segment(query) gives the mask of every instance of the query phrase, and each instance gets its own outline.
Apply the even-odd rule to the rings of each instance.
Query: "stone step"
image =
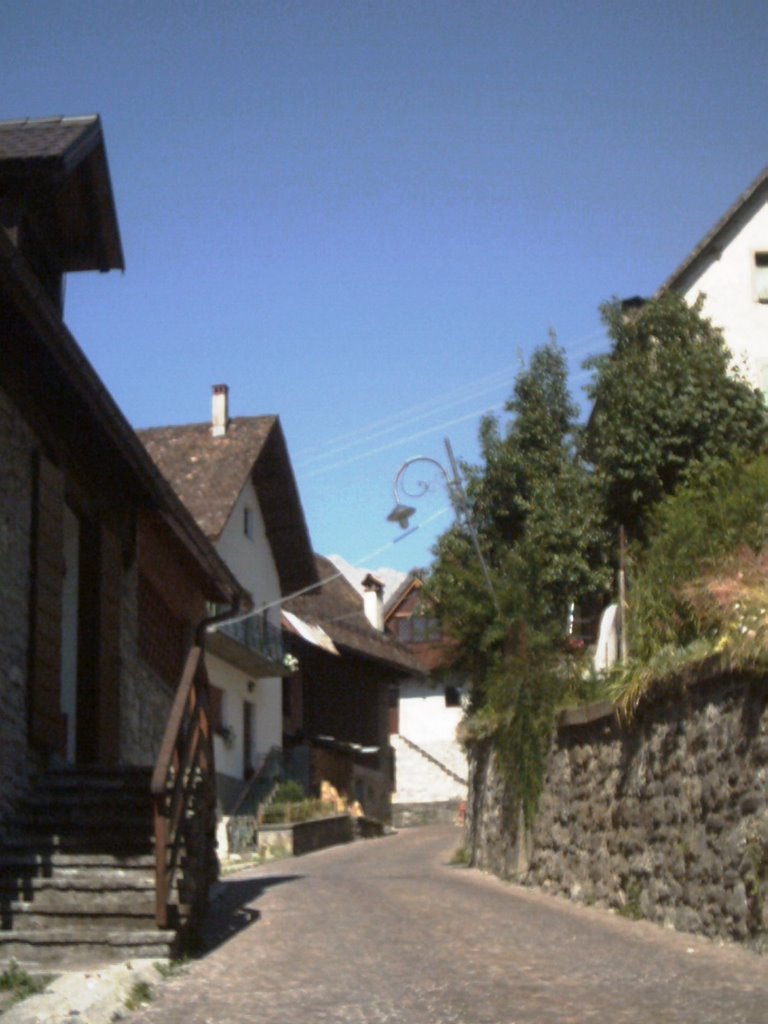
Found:
[[[103,872],[114,872],[153,871],[155,862],[153,854],[119,854],[96,851],[91,853],[87,852],[64,853],[56,849],[42,851],[38,844],[20,841],[12,846],[6,844],[0,855],[0,876],[16,872],[31,874],[42,877],[63,876],[85,869],[91,869]]]
[[[115,847],[127,841],[130,845],[130,853],[136,852],[134,847],[150,840],[154,830],[152,818],[147,816],[90,817],[86,815],[70,815],[58,812],[47,815],[38,815],[25,812],[14,817],[14,838],[30,843],[47,841],[50,846],[62,850],[69,846],[71,852],[76,839],[83,840],[75,849],[85,851],[101,844],[106,852],[113,852]]]
[[[95,815],[110,816],[123,815],[152,817],[152,801],[149,791],[124,792],[63,790],[59,792],[45,790],[37,792],[26,800],[26,808],[32,814],[70,814],[77,811]]]
[[[91,870],[68,877],[39,877],[25,879],[25,890],[31,893],[40,894],[51,892],[80,894],[138,892],[154,891],[154,875],[148,872],[114,875]],[[0,878],[0,892],[6,893],[18,887]]]
[[[153,768],[136,766],[119,768],[91,767],[81,767],[71,766],[44,773],[38,780],[37,784],[39,788],[49,787],[63,789],[74,787],[89,787],[107,789],[123,789],[131,787],[145,787],[149,790]]]
[[[151,928],[129,930],[121,929],[51,927],[44,930],[32,929],[19,929],[12,931],[0,931],[0,967],[5,967],[13,958],[23,969],[32,970],[47,967],[63,970],[75,967],[89,967],[141,958],[167,958],[175,952],[176,932]]]
[[[11,903],[6,919],[13,922],[8,931],[47,931],[52,928],[66,928],[76,931],[101,927],[110,931],[132,931],[151,928],[155,920],[155,907],[153,901],[135,913],[130,912],[127,906],[125,912],[103,913],[97,914],[93,911],[81,914],[38,909],[37,904]]]

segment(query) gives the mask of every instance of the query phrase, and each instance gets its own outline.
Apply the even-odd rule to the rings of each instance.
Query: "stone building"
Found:
[[[0,701],[0,820],[5,850],[13,849],[13,868],[3,863],[2,928],[17,931],[27,905],[7,887],[11,875],[28,896],[41,854],[13,834],[21,814],[51,864],[64,841],[77,845],[79,815],[64,807],[74,788],[52,783],[52,769],[65,769],[83,790],[89,775],[143,766],[141,807],[151,830],[150,771],[156,760],[187,655],[211,601],[233,610],[250,600],[165,481],[68,330],[63,319],[63,277],[73,271],[123,269],[123,256],[99,117],[85,117],[0,123],[0,488]],[[45,813],[34,816],[26,800],[46,780]]]

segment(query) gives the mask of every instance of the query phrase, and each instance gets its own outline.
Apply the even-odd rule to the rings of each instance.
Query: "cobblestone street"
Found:
[[[218,943],[211,953],[159,988],[152,1004],[130,1017],[132,1024],[222,1024],[296,1022],[443,1024],[537,1024],[599,1021],[614,1024],[719,1024],[761,1024],[768,1019],[768,960],[733,946],[722,946],[517,887],[449,863],[462,834],[451,828],[427,828],[283,861],[235,875],[226,884],[211,926]]]

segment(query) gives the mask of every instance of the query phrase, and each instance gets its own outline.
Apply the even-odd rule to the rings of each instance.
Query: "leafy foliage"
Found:
[[[576,411],[567,389],[564,351],[551,342],[535,351],[527,368],[520,372],[505,410],[512,415],[503,433],[497,418],[486,418],[481,425],[482,466],[467,468],[470,511],[497,591],[502,614],[496,615],[466,531],[457,525],[439,539],[427,593],[436,601],[445,631],[459,641],[460,665],[481,689],[501,662],[501,648],[513,623],[525,620],[530,630],[558,640],[565,634],[568,604],[603,594],[608,584],[607,539],[603,526],[598,491],[578,455]]]
[[[560,646],[565,639],[569,604],[601,597],[609,585],[608,545],[602,519],[600,495],[579,455],[577,411],[568,393],[564,352],[552,342],[534,351],[529,366],[520,372],[505,410],[511,415],[504,428],[497,418],[485,418],[481,428],[482,465],[465,468],[472,519],[493,580],[499,607],[496,611],[466,530],[458,524],[440,538],[426,590],[438,608],[444,631],[458,642],[453,668],[461,668],[472,681],[472,713],[466,736],[494,735],[496,753],[528,821],[532,815],[539,795],[556,712],[573,680]]]
[[[0,972],[0,992],[6,992],[11,993],[11,1002],[14,1003],[40,993],[44,991],[54,976],[50,975],[33,976],[19,966],[15,960],[11,959],[6,969]]]
[[[726,663],[732,668],[749,669],[768,660],[768,455],[753,460],[730,463],[720,460],[698,469],[688,482],[659,506],[651,520],[651,540],[636,557],[630,599],[630,663],[616,674],[612,690],[622,712],[629,718],[643,698],[670,685],[679,686],[694,670]]]
[[[616,301],[602,306],[602,315],[614,344],[611,352],[587,361],[594,374],[587,392],[594,402],[587,447],[603,489],[608,517],[615,528],[623,524],[631,538],[648,538],[652,509],[681,483],[692,466],[715,459],[729,459],[735,454],[758,453],[768,438],[768,414],[761,395],[735,371],[721,332],[701,315],[702,299],[691,307],[678,295],[667,292],[628,315]]]
[[[682,646],[690,643],[714,624],[712,613],[705,615],[703,601],[692,601],[691,583],[716,571],[718,564],[742,546],[757,552],[764,545],[768,504],[768,457],[764,456],[749,462],[715,461],[699,468],[686,485],[661,503],[651,520],[651,539],[637,560],[630,602],[630,648],[635,657],[646,661],[668,645]]]

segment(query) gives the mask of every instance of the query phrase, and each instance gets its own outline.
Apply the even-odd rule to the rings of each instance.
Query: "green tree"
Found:
[[[457,660],[483,694],[505,658],[513,647],[514,624],[525,622],[527,634],[547,639],[551,646],[565,636],[569,604],[597,598],[609,584],[607,564],[608,541],[603,526],[598,492],[578,453],[577,411],[568,391],[564,352],[553,341],[533,352],[529,366],[521,371],[505,408],[510,417],[503,428],[498,418],[488,417],[481,423],[481,465],[467,468],[469,508],[493,579],[502,611],[496,615],[464,528],[458,523],[439,540],[428,584],[447,632],[457,640]]]
[[[587,435],[587,452],[603,490],[607,516],[614,529],[623,524],[631,538],[646,540],[650,513],[664,496],[672,493],[692,467],[712,459],[729,459],[740,454],[757,453],[768,439],[768,416],[762,397],[735,370],[721,331],[701,315],[701,299],[691,307],[676,293],[666,293],[629,314],[615,301],[603,306],[601,312],[613,344],[611,351],[585,363],[594,373],[587,391],[594,404]]]

